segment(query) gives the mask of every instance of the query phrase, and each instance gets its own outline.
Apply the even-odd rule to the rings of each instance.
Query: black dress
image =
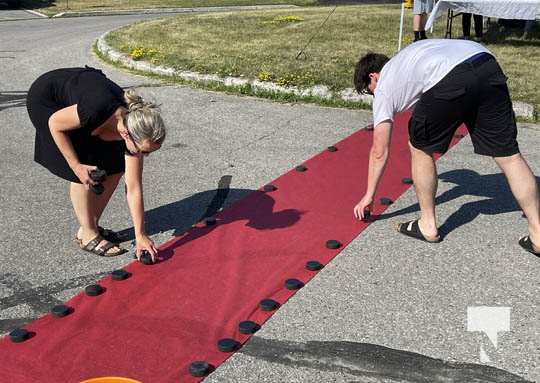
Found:
[[[52,114],[61,109],[76,104],[80,122],[80,128],[67,132],[70,138],[80,163],[87,165],[93,165],[105,170],[109,175],[123,172],[125,168],[124,153],[127,151],[124,140],[114,141],[105,141],[96,136],[91,135],[92,131],[104,123],[115,111],[120,106],[125,106],[123,89],[110,80],[99,70],[87,66],[83,68],[67,68],[54,70],[46,73],[39,77],[30,87],[27,98],[27,107],[30,118],[36,129],[34,160],[56,175],[69,181],[80,183],[78,178],[71,169],[53,139],[49,128],[48,121]]]

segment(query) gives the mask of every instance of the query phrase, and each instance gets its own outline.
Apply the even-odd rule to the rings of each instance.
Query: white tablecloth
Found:
[[[515,19],[532,20],[540,17],[540,0],[439,0],[435,6],[426,24],[426,29],[430,29],[438,17],[449,9],[459,12],[463,12],[476,14],[491,17],[507,19]]]

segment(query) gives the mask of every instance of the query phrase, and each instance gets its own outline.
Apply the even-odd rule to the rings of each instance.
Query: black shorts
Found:
[[[474,148],[475,153],[495,157],[501,157],[510,156],[519,152],[517,140],[517,128],[511,100],[506,82],[507,78],[493,56],[486,53],[458,65],[435,86],[422,95],[416,106],[409,122],[409,136],[411,144],[416,148],[429,154],[446,152],[457,128],[464,123],[469,131]]]

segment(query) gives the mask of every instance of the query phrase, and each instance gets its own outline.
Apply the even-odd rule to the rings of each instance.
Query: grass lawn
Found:
[[[50,16],[61,12],[70,11],[78,11],[107,10],[153,8],[164,8],[173,7],[183,8],[198,7],[239,5],[244,6],[251,5],[288,4],[304,6],[317,5],[318,0],[100,0],[23,0],[22,3],[25,8],[30,9],[35,9]]]
[[[316,84],[328,85],[333,91],[352,87],[353,67],[359,56],[368,51],[377,51],[390,55],[396,53],[399,28],[400,5],[395,5],[339,6],[322,30],[320,26],[333,8],[327,7],[303,8],[296,10],[188,15],[139,23],[122,28],[109,35],[109,44],[119,50],[136,58],[179,69],[273,81],[283,85],[309,86]],[[522,41],[510,32],[502,32],[492,23],[487,33],[487,46],[498,58],[509,79],[509,84],[513,99],[532,103],[536,111],[540,111],[540,93],[537,89],[540,79],[540,65],[536,62],[540,54],[540,31],[535,27],[532,40]],[[307,42],[312,34],[321,31],[313,40],[306,52],[306,56],[296,60],[297,53]],[[410,43],[412,15],[407,11],[404,44]],[[434,36],[442,36],[445,22],[441,19],[436,25]],[[453,32],[458,32],[460,25],[459,21]]]

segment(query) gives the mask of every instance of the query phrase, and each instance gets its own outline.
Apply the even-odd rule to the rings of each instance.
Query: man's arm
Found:
[[[380,123],[374,128],[373,139],[372,145],[370,151],[369,158],[368,179],[367,188],[364,196],[360,202],[354,207],[354,215],[359,219],[364,219],[364,211],[366,208],[370,209],[380,180],[383,174],[388,158],[391,139],[392,123],[389,119]]]
[[[369,159],[368,182],[366,194],[373,198],[375,194],[381,177],[384,171],[388,158],[389,149],[391,140],[392,123],[390,121],[386,121],[379,124],[374,128],[373,135],[373,140]]]

